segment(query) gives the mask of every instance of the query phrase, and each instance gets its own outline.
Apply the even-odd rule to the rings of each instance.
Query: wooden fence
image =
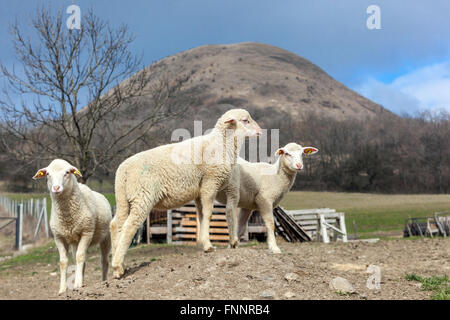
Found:
[[[144,224],[138,230],[131,244],[135,245],[144,242],[150,243],[158,238],[160,239],[164,238],[167,243],[182,244],[196,244],[198,237],[199,231],[197,215],[195,205],[191,202],[179,208],[163,211],[152,210],[149,214]],[[210,236],[211,242],[217,245],[227,245],[229,237],[228,234],[228,227],[225,210],[225,206],[217,202],[215,202],[210,223]],[[250,236],[265,236],[266,229],[258,213],[254,213],[250,219],[249,223],[244,236],[244,241],[249,239]],[[113,215],[117,208],[113,207]]]
[[[145,241],[144,234],[146,234],[146,242],[149,243],[156,237],[165,238],[167,243],[184,244],[196,244],[199,236],[199,224],[195,206],[193,201],[179,208],[165,211],[152,211],[148,216],[145,222],[137,232],[133,241],[134,245]],[[335,241],[339,238],[344,242],[348,242],[345,220],[345,214],[332,209],[327,208],[300,210],[285,210],[281,207],[277,207],[282,213],[286,212],[289,217],[284,216],[283,221],[277,221],[281,217],[274,212],[275,216],[275,223],[280,225],[280,229],[287,233],[291,229],[296,229],[292,224],[290,229],[285,219],[289,218],[298,225],[297,232],[301,235],[299,241],[309,241],[313,240],[320,241],[327,243],[331,240]],[[225,206],[215,201],[212,217],[210,224],[210,236],[211,242],[217,245],[227,245],[229,240],[228,227],[225,210]],[[255,211],[249,221],[243,239],[244,241],[248,241],[250,234],[261,237],[266,235],[266,229],[258,212]],[[290,235],[286,239],[288,241],[294,241]]]
[[[322,208],[317,209],[295,210],[285,210],[296,222],[298,224],[307,232],[311,239],[315,239],[318,241],[322,241],[325,243],[329,243],[330,239],[337,240],[340,236],[343,242],[347,242],[347,234],[345,222],[345,214],[341,212],[336,212],[336,209]]]

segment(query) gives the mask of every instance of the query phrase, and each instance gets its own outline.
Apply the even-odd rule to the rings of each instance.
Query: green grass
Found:
[[[353,233],[353,220],[355,221],[358,233],[362,237],[372,236],[377,232],[383,231],[384,232],[396,231],[400,232],[404,229],[405,219],[412,217],[424,217],[431,216],[436,212],[450,210],[450,195],[393,195],[350,193],[324,192],[289,192],[280,204],[287,209],[300,209],[321,208],[326,207],[335,209],[339,211],[345,212],[347,231],[349,233]]]
[[[115,206],[116,205],[115,194],[113,193],[104,193],[103,195],[106,197],[109,202],[110,202],[111,206]]]
[[[422,277],[418,275],[414,274],[406,274],[405,279],[409,281],[414,281],[422,283],[422,290],[432,292],[430,298],[434,300],[450,300],[450,279],[447,275],[441,276]]]
[[[52,263],[56,263],[59,259],[58,252],[52,240],[48,244],[43,246],[32,249],[29,253],[18,256],[2,262],[0,262],[0,271],[3,271],[12,267],[33,263],[43,263],[47,264]]]

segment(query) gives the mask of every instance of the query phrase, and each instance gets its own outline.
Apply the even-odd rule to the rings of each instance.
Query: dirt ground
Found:
[[[121,280],[111,279],[101,283],[99,256],[96,250],[90,254],[86,270],[85,287],[78,290],[71,290],[66,294],[58,296],[59,272],[55,272],[57,268],[57,263],[38,263],[18,265],[0,272],[0,299],[428,299],[430,293],[423,291],[418,283],[405,280],[405,274],[412,273],[424,276],[450,275],[450,239],[384,240],[374,243],[308,243],[296,244],[281,242],[282,254],[275,255],[268,252],[264,243],[245,246],[235,249],[219,248],[213,253],[203,253],[198,247],[188,246],[147,245],[129,249],[126,260],[127,272]],[[365,284],[370,275],[366,270],[369,265],[379,266],[381,271],[381,290],[369,290]],[[343,277],[351,283],[356,291],[352,294],[344,294],[330,288],[329,282],[336,277]]]

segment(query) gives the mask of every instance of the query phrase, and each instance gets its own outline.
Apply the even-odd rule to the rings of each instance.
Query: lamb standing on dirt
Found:
[[[59,252],[61,277],[59,294],[65,292],[67,288],[66,284],[68,261],[68,249],[70,245],[76,257],[76,267],[74,288],[82,288],[87,248],[96,244],[100,244],[101,254],[102,280],[106,280],[109,266],[108,257],[111,247],[111,242],[109,230],[109,226],[112,216],[110,204],[104,196],[77,182],[76,176],[82,177],[80,171],[65,160],[57,159],[52,161],[48,167],[39,170],[32,179],[39,179],[47,177],[47,183],[52,202],[50,224],[54,239]]]
[[[213,248],[209,239],[209,225],[215,196],[225,185],[234,166],[241,146],[245,137],[260,135],[261,129],[246,110],[233,108],[220,117],[212,131],[208,134],[176,143],[165,145],[139,153],[125,160],[116,171],[115,190],[117,205],[117,213],[111,223],[111,234],[113,246],[113,253],[112,266],[117,279],[124,274],[124,257],[134,235],[152,209],[166,210],[181,206],[190,201],[195,200],[200,223],[199,241],[205,251],[209,251]],[[231,231],[230,245],[235,246],[237,242],[237,231]]]
[[[237,159],[238,166],[230,180],[230,185],[239,185],[238,207],[240,207],[238,234],[240,238],[245,231],[248,220],[253,210],[259,210],[266,226],[267,230],[267,241],[269,249],[272,253],[279,253],[281,252],[276,243],[274,229],[273,208],[277,206],[293,185],[297,172],[303,168],[303,154],[315,154],[319,149],[312,147],[303,147],[295,143],[289,143],[284,147],[277,150],[276,155],[282,155],[274,164],[264,163],[251,163],[241,158]],[[220,191],[215,198],[223,204],[228,201],[226,192]]]

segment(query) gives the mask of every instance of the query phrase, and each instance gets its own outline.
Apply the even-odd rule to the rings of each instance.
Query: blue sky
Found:
[[[258,41],[281,47],[296,53],[318,65],[334,78],[367,97],[398,113],[440,108],[450,109],[450,0],[411,0],[407,1],[393,0],[280,0],[167,0],[163,1],[149,0],[80,0],[76,1],[54,0],[32,0],[10,1],[2,0],[0,15],[0,61],[10,67],[14,61],[13,50],[8,32],[8,24],[16,17],[25,24],[37,6],[50,4],[54,8],[64,9],[73,3],[79,5],[82,11],[92,6],[97,15],[115,25],[126,23],[137,37],[133,45],[133,52],[143,53],[144,64],[148,65],[164,57],[201,45]],[[370,30],[366,27],[367,7],[374,4],[381,8],[381,30]]]

